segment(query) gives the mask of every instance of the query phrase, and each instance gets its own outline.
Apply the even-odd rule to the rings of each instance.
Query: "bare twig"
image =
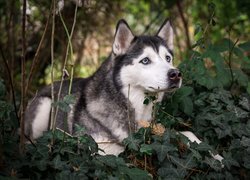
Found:
[[[64,63],[62,71],[64,72],[65,69],[66,69],[66,65],[68,60],[68,54],[70,49],[70,56],[69,60],[72,62],[70,62],[71,67],[71,71],[70,76],[71,74],[69,88],[68,94],[72,93],[71,92],[73,77],[73,64],[72,60],[73,52],[73,48],[71,42],[71,41],[73,34],[76,22],[77,8],[78,10],[77,4],[75,8],[75,9],[73,25],[72,26],[71,32],[69,35],[69,33],[66,26],[60,11],[59,10],[59,15],[62,23],[63,25],[68,38],[68,41]],[[57,98],[57,101],[59,101],[61,94],[61,92],[65,76],[64,77],[64,73],[62,73],[60,85]],[[56,108],[55,115],[55,119],[56,119],[58,112],[59,108],[57,106]]]
[[[21,94],[21,98],[20,115],[20,127],[21,131],[20,138],[20,152],[22,153],[24,150],[24,137],[25,139],[24,132],[24,125],[25,121],[24,120],[25,102],[26,97],[25,99],[26,91],[25,93],[26,75],[25,71],[26,51],[26,2],[27,4],[26,0],[23,0],[23,4],[22,19],[22,50],[21,61],[22,77]]]
[[[42,36],[37,49],[33,60],[32,63],[30,72],[28,78],[26,86],[26,90],[25,91],[27,92],[31,81],[32,81],[33,76],[35,67],[36,66],[38,65],[37,60],[38,62],[38,57],[39,57],[42,45],[44,41],[48,26],[49,23],[51,18],[52,10],[52,4],[49,12],[49,16],[46,23],[45,28],[43,32]]]
[[[186,36],[186,44],[189,50],[190,49],[191,49],[190,37],[189,36],[188,24],[187,19],[185,19],[184,15],[180,1],[181,0],[177,0],[177,3],[176,1],[177,8],[180,14],[181,19],[183,23]]]
[[[232,58],[233,50],[237,44],[239,40],[239,37],[234,43],[232,47],[230,47],[230,40],[229,43],[229,51],[228,60],[228,64],[230,72],[231,78],[231,83],[230,87],[231,89],[234,83],[234,77],[232,69]]]
[[[13,101],[14,108],[16,117],[17,118],[19,123],[20,123],[19,116],[18,117],[18,112],[16,102],[15,93],[14,89],[13,80],[12,78],[10,69],[6,58],[5,57],[2,47],[1,43],[0,45],[0,49],[2,58],[5,66],[7,70],[9,80],[11,88],[11,92]]]
[[[55,16],[56,8],[56,4],[55,0],[53,0],[52,3],[52,23],[51,40],[51,82],[52,80],[51,85],[51,95],[52,103],[56,102],[55,101],[54,94],[54,41],[55,25]],[[51,120],[50,129],[55,130],[55,125],[54,127],[55,122],[55,118],[54,116],[55,112],[55,108],[52,104],[51,109]]]

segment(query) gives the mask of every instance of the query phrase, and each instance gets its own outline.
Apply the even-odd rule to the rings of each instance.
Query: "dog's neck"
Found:
[[[129,100],[130,104],[135,111],[135,121],[138,122],[143,120],[144,121],[150,121],[152,120],[153,108],[154,103],[151,101],[150,101],[146,104],[144,104],[145,99],[147,96],[144,91],[141,88],[128,86],[123,88],[123,93],[128,100]],[[159,102],[163,99],[164,93],[165,92],[160,92],[156,93],[153,93],[152,96],[153,94],[156,98],[157,99],[153,101],[155,102]],[[151,93],[150,95],[151,96]]]

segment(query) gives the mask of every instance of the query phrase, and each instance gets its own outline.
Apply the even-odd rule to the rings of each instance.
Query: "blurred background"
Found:
[[[66,51],[68,43],[68,38],[62,21],[62,18],[69,32],[70,32],[75,19],[75,28],[72,37],[73,54],[71,64],[74,63],[74,77],[86,77],[90,75],[98,68],[100,64],[110,54],[116,24],[120,18],[126,19],[134,33],[138,35],[143,34],[155,34],[160,26],[166,18],[171,18],[175,31],[175,48],[174,52],[176,65],[186,59],[190,59],[194,50],[205,48],[210,44],[219,42],[224,38],[236,40],[240,43],[249,40],[250,34],[250,1],[246,0],[239,1],[235,0],[230,1],[226,0],[163,0],[129,0],[125,1],[117,0],[60,0],[56,2],[57,13],[55,19],[54,54],[55,62],[54,66],[55,74],[55,80],[60,80],[64,60],[67,55]],[[32,63],[35,58],[34,70],[28,90],[26,95],[30,96],[40,87],[51,82],[50,72],[51,68],[51,37],[52,25],[51,10],[52,5],[51,1],[32,0],[28,0],[26,14],[27,14],[26,35],[26,75],[30,72]],[[16,92],[20,92],[21,84],[21,66],[22,44],[22,1],[10,0],[0,1],[0,25],[1,31],[0,36],[1,54],[0,79],[4,80],[7,87],[10,91],[10,85],[6,63],[8,64],[9,69]],[[74,18],[74,13],[77,5],[77,14]],[[68,63],[66,69],[70,67]],[[8,98],[11,99],[10,93]]]

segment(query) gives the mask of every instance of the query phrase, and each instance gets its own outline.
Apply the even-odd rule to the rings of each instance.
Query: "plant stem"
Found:
[[[231,80],[230,90],[231,89],[234,83],[234,77],[232,69],[232,58],[233,50],[238,42],[239,40],[239,38],[237,39],[236,40],[231,48],[230,47],[230,43],[229,45],[229,49],[228,64],[230,70]]]
[[[26,86],[26,92],[27,92],[34,73],[35,66],[40,65],[37,62],[38,58],[40,54],[41,48],[44,41],[45,37],[48,27],[51,17],[52,12],[53,14],[52,8],[53,10],[52,6],[52,4],[49,12],[49,16],[46,23],[45,28],[43,32],[42,36],[37,49],[34,57],[32,63],[30,72],[28,78]]]
[[[69,60],[71,61],[70,64],[71,66],[70,81],[68,93],[69,95],[71,92],[72,85],[73,79],[73,71],[74,73],[72,58],[73,60],[73,49],[71,41],[73,34],[76,22],[77,9],[77,5],[76,5],[75,9],[73,25],[72,26],[71,32],[69,35],[69,32],[64,21],[60,11],[59,12],[60,19],[64,27],[64,29],[67,35],[68,41],[66,52],[65,58],[64,61],[63,70],[62,68],[63,73],[61,77],[61,80],[59,90],[58,92],[57,101],[59,101],[61,94],[61,92],[65,76],[64,75],[64,71],[66,70],[66,66],[68,61],[68,54],[70,49],[70,56]],[[56,119],[58,112],[59,108],[57,106],[56,108],[55,115],[55,119]]]
[[[55,128],[55,124],[54,126],[56,120],[55,119],[55,115],[54,117],[55,111],[55,107],[53,105],[54,101],[55,103],[54,92],[54,40],[55,24],[55,14],[56,10],[55,5],[55,0],[53,0],[52,3],[52,23],[51,40],[51,82],[52,80],[51,85],[51,97],[52,101],[51,112],[51,120],[50,129],[52,129],[54,133]]]

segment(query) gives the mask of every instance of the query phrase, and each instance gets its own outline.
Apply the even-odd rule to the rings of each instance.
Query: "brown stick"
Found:
[[[38,57],[39,57],[42,45],[44,41],[48,26],[49,23],[51,18],[52,10],[52,4],[49,12],[49,16],[46,23],[45,28],[43,32],[42,36],[37,49],[34,57],[32,63],[30,72],[28,78],[26,86],[25,92],[27,92],[31,81],[32,81],[33,76],[35,67],[36,66],[38,65],[37,60],[38,62]]]
[[[24,133],[24,122],[25,98],[25,90],[26,78],[25,73],[26,49],[26,7],[27,3],[26,0],[23,0],[23,4],[22,19],[22,47],[21,64],[22,77],[21,82],[22,82],[21,87],[21,98],[20,115],[20,127],[21,131],[20,138],[20,144],[19,149],[20,147],[20,152],[23,153],[24,149],[24,142],[25,138]]]
[[[181,19],[183,23],[186,36],[186,44],[188,49],[191,49],[190,37],[189,36],[188,23],[184,16],[183,10],[181,4],[179,0],[177,0],[177,3],[176,3],[178,11],[179,11]]]
[[[2,47],[1,43],[0,46],[1,55],[5,66],[6,67],[9,80],[11,88],[11,93],[13,101],[14,108],[16,117],[17,118],[19,123],[20,123],[19,117],[18,116],[18,112],[16,104],[16,101],[14,88],[13,81],[10,68],[8,64],[7,59],[5,57]]]

